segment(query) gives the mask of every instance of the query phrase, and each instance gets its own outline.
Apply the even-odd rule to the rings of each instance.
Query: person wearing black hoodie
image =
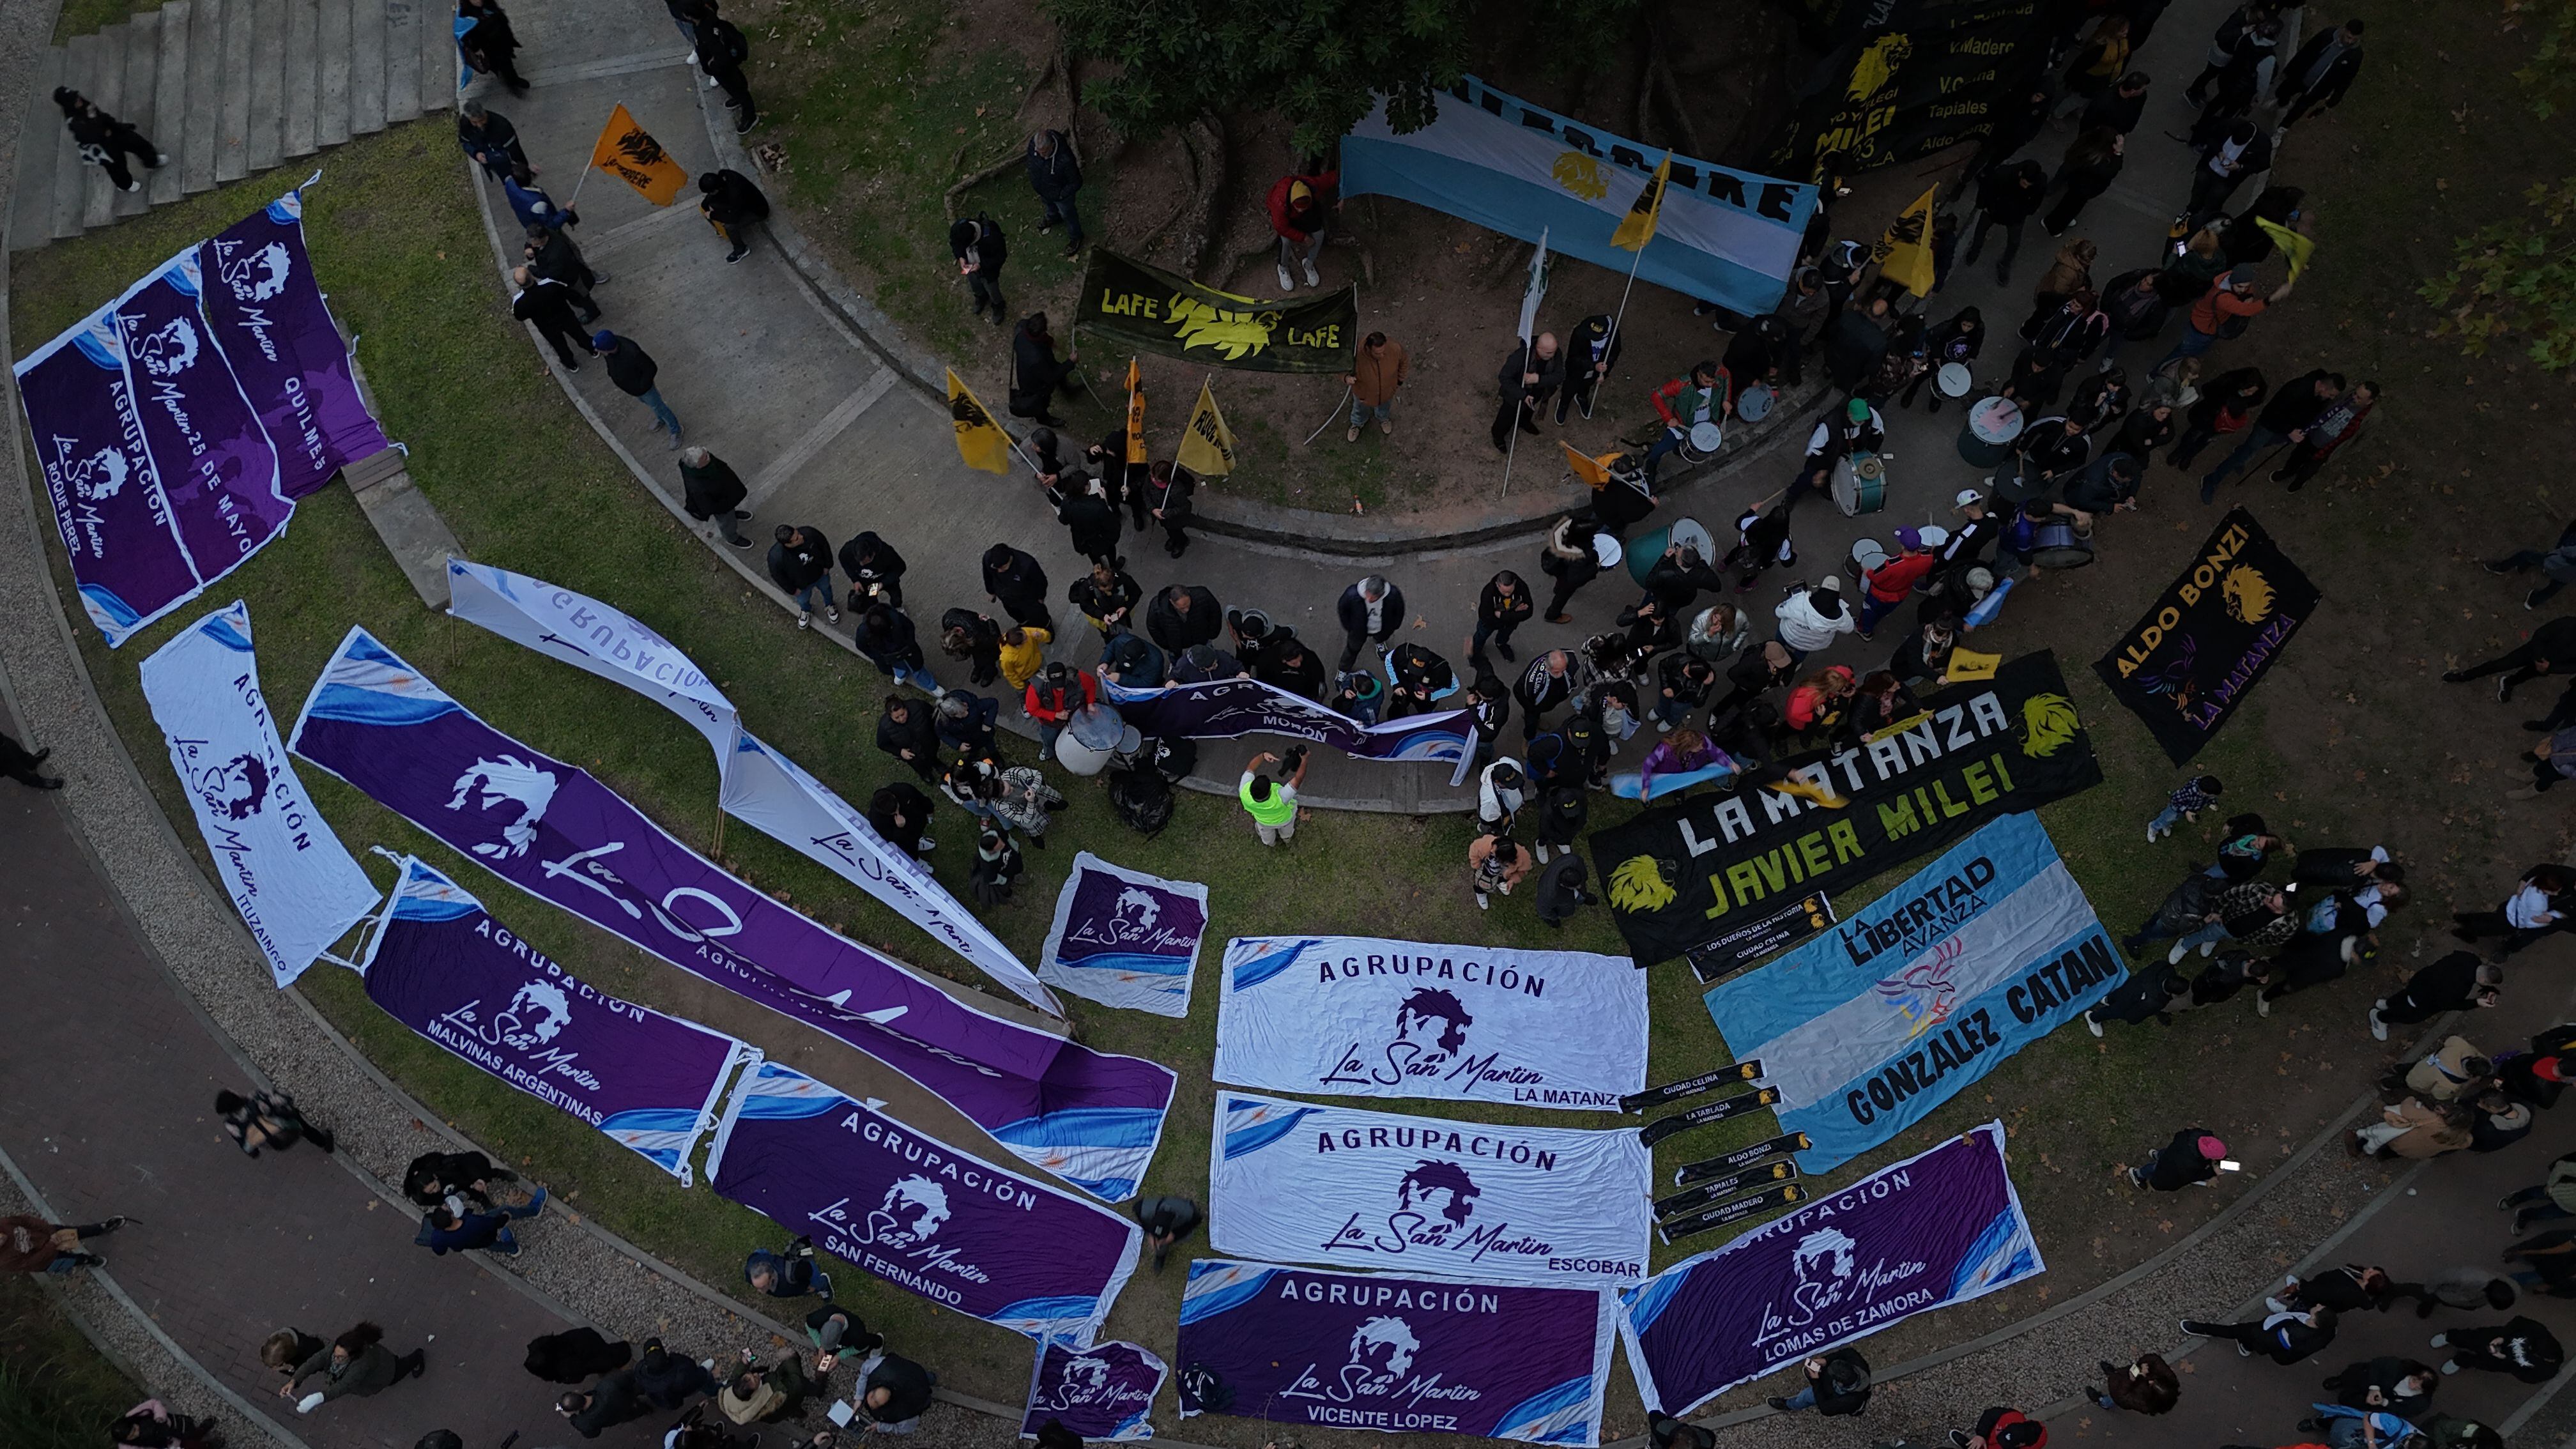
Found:
[[[1146,620],[1147,635],[1168,654],[1177,656],[1192,646],[1215,641],[1223,627],[1223,610],[1213,592],[1203,586],[1174,584],[1157,593],[1148,605]]]
[[[857,1395],[857,1406],[879,1432],[909,1433],[932,1401],[936,1376],[916,1362],[885,1352],[877,1358]]]
[[[2268,383],[2259,368],[2243,367],[2221,374],[2203,387],[2200,396],[2185,412],[2182,433],[2165,459],[2176,468],[2188,467],[2202,449],[2219,436],[2245,427],[2268,394]]]
[[[867,821],[887,842],[906,855],[915,858],[935,848],[935,841],[925,833],[933,811],[933,803],[929,797],[909,782],[898,781],[881,787],[871,796],[866,812]]]
[[[1041,130],[1033,134],[1024,152],[1024,164],[1030,187],[1041,203],[1042,215],[1038,233],[1045,234],[1061,222],[1067,229],[1066,257],[1076,256],[1084,245],[1077,196],[1084,177],[1067,136],[1061,131]]]
[[[1870,1365],[1856,1349],[1843,1347],[1821,1356],[1809,1356],[1802,1365],[1804,1386],[1796,1395],[1786,1398],[1773,1397],[1766,1402],[1775,1410],[1789,1413],[1812,1408],[1825,1417],[1855,1415],[1865,1411],[1871,1392]]]
[[[1116,570],[1126,562],[1119,552],[1123,516],[1096,481],[1077,471],[1060,475],[1058,486],[1046,490],[1048,499],[1055,505],[1057,520],[1068,528],[1073,548],[1093,563]]]
[[[157,169],[170,159],[132,124],[119,120],[77,91],[64,86],[53,91],[53,98],[63,114],[80,159],[101,168],[120,191],[136,192],[140,186],[124,161],[129,154],[142,161],[146,169]]]
[[[952,223],[948,233],[953,256],[973,298],[973,314],[982,318],[989,306],[991,323],[999,327],[1006,319],[1006,305],[999,278],[1007,257],[1007,240],[1001,226],[980,214],[973,218],[962,218]]]
[[[739,262],[749,251],[750,228],[767,218],[770,208],[764,193],[750,179],[732,168],[722,168],[699,176],[700,209],[721,236],[732,245],[725,260],[730,263]]]
[[[875,730],[876,748],[909,766],[925,784],[936,784],[943,766],[932,704],[899,694],[888,694],[883,701],[883,712]]]
[[[2336,29],[2322,31],[2308,40],[2280,72],[2274,95],[2282,108],[2273,137],[2275,144],[2302,117],[2331,109],[2340,102],[2363,64],[2363,20],[2355,16]]]
[[[819,603],[829,623],[837,623],[840,616],[831,584],[832,547],[819,528],[781,524],[774,530],[774,543],[766,561],[772,582],[793,599],[798,609],[797,628],[809,627],[812,609]]]
[[[720,458],[701,446],[690,446],[680,453],[679,470],[684,490],[684,510],[695,520],[713,523],[728,543],[737,548],[749,548],[753,541],[739,529],[740,521],[753,516],[739,506],[747,499],[747,489],[735,471]]]
[[[2027,219],[2037,211],[2047,192],[2047,174],[2037,160],[1998,160],[1978,177],[1976,204],[1978,214],[1962,264],[1975,263],[1989,229],[2000,225],[2004,231],[2003,249],[1997,259],[1995,268],[1998,284],[2009,283],[2011,264],[2018,251]]]
[[[2266,451],[2305,439],[2309,427],[2345,388],[2344,376],[2318,368],[2291,379],[2270,396],[2241,442],[2201,479],[2201,502],[2214,502],[2218,488],[2226,479]]]
[[[1050,586],[1043,569],[1032,555],[1003,543],[994,543],[981,558],[981,582],[990,599],[999,603],[1017,624],[1053,630],[1048,598]]]
[[[908,566],[900,553],[873,531],[863,531],[840,547],[837,561],[850,582],[850,593],[855,601],[873,597],[899,609],[903,606],[902,577]]]
[[[1045,312],[1034,312],[1022,320],[1013,334],[1013,370],[1008,396],[1009,411],[1015,416],[1029,418],[1049,428],[1065,426],[1049,411],[1052,400],[1059,391],[1071,396],[1078,354],[1070,352],[1059,361]]]

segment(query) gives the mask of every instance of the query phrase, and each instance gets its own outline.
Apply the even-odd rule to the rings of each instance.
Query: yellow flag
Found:
[[[1006,474],[1010,467],[1011,442],[1007,435],[951,368],[946,374],[950,410],[962,459],[970,467],[993,474]]]
[[[632,116],[622,103],[615,106],[593,149],[592,165],[618,176],[655,206],[671,206],[691,177]]]
[[[1994,679],[2002,658],[2001,654],[1954,649],[1943,676],[1944,683]]]
[[[1936,279],[1931,237],[1938,185],[1923,193],[1896,218],[1883,235],[1879,248],[1882,276],[1905,286],[1910,294],[1920,298],[1929,295]]]
[[[1621,455],[1616,452],[1593,457],[1576,450],[1571,444],[1560,441],[1567,465],[1576,476],[1595,489],[1605,487],[1610,480],[1609,465]]]
[[[1202,390],[1184,431],[1175,459],[1177,465],[1200,477],[1228,477],[1234,471],[1237,457],[1236,442],[1218,407],[1208,383],[1203,381]]]
[[[2296,280],[2304,270],[2312,255],[2315,244],[2312,238],[2298,233],[2269,219],[2257,218],[2256,223],[2287,256],[2290,280]]]
[[[1672,163],[1670,151],[1635,200],[1614,233],[1612,246],[1640,252],[1654,237]]]
[[[1132,355],[1127,380],[1128,402],[1125,429],[1125,462],[1131,465],[1140,465],[1147,462],[1148,457],[1144,434],[1144,418],[1145,400],[1138,361]]]

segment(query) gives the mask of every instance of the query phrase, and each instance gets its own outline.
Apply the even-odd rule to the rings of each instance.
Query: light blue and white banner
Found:
[[[1759,1059],[1782,1099],[1776,1113],[1783,1130],[1806,1132],[1814,1147],[1798,1156],[1803,1171],[1818,1174],[1894,1137],[2015,1052],[2073,1019],[2126,976],[2122,961],[2033,813],[2001,816],[1826,933],[1763,968],[1735,977],[1704,994],[1708,1009],[1738,1059]]]
[[[1085,851],[1078,854],[1058,898],[1053,924],[1042,950],[1039,977],[1073,994],[1113,1006],[1182,1019],[1188,1015],[1199,947],[1208,922],[1207,887],[1198,883],[1173,881],[1123,868]]]
[[[217,872],[280,988],[294,981],[327,947],[372,910],[380,895],[313,805],[296,776],[260,690],[247,609],[238,601],[201,619],[143,662],[140,681]]]
[[[1797,247],[1816,201],[1816,188],[1675,156],[1654,239],[1641,255],[1611,246],[1611,238],[1666,153],[1518,100],[1467,76],[1440,95],[1436,120],[1401,136],[1389,126],[1383,104],[1342,139],[1341,193],[1396,196],[1527,242],[1547,236],[1550,249],[1653,283],[1751,315],[1769,311],[1779,302],[1794,266]]]
[[[450,612],[532,649],[618,684],[660,703],[706,736],[718,760],[722,808],[855,884],[1028,1002],[1060,1017],[1062,1005],[994,934],[944,888],[927,867],[892,847],[838,794],[741,728],[736,708],[699,667],[657,632],[612,606],[538,578],[449,557]]]
[[[1646,975],[1624,958],[1589,953],[1421,943],[1357,937],[1253,937],[1229,941],[1222,975],[1215,1078],[1236,1085],[1311,1094],[1407,1097],[1616,1112],[1621,1097],[1644,1088],[1647,1065]]]
[[[1651,1154],[1633,1131],[1498,1126],[1299,1103],[1229,1091],[1219,1093],[1210,1186],[1211,1243],[1220,1253],[1553,1287],[1634,1283],[1646,1275],[1651,1218]]]

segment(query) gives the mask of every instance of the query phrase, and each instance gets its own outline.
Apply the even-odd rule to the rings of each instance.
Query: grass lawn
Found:
[[[2440,551],[2473,500],[2431,481],[2407,495],[2311,492],[2300,511],[2266,501],[2266,520],[2347,610],[2302,635],[2294,658],[2197,762],[2301,844],[2391,843],[2418,864],[2426,902],[2391,927],[2392,965],[2287,1003],[2257,1032],[2250,1014],[2093,1038],[2070,1030],[2022,1052],[1907,1135],[1834,1176],[1838,1182],[1993,1115],[2012,1126],[2015,1173],[2054,1271],[2039,1284],[1896,1330],[1870,1349],[1883,1362],[1987,1329],[2104,1278],[2176,1239],[2237,1191],[2192,1194],[2148,1220],[2113,1169],[2193,1115],[2257,1169],[2284,1155],[2379,1068],[2356,1019],[2433,921],[2452,873],[2483,898],[2523,837],[2450,787],[2495,759],[2486,719],[2456,724],[2467,692],[2380,698],[2394,661],[2483,649],[2527,618],[2487,598],[2373,597],[2374,580]],[[577,417],[503,310],[473,200],[443,130],[404,126],[336,150],[307,202],[315,262],[419,481],[475,559],[547,578],[626,608],[706,666],[763,736],[854,800],[900,770],[871,745],[881,679],[840,649],[798,633],[647,497]],[[347,627],[362,623],[498,728],[583,765],[701,850],[713,846],[715,779],[702,737],[644,699],[422,609],[344,491],[331,489],[304,504],[291,531],[205,598],[113,654],[82,630],[89,666],[126,743],[175,820],[189,818],[136,685],[135,664],[181,626],[236,595],[250,601],[270,705],[289,716]],[[1017,902],[990,917],[1003,939],[1032,961],[1072,851],[1086,845],[1128,866],[1210,884],[1214,919],[1194,1015],[1179,1023],[1071,1003],[1083,1041],[1172,1063],[1183,1080],[1146,1192],[1205,1193],[1217,952],[1227,935],[1334,932],[1618,951],[1609,919],[1595,911],[1558,936],[1513,903],[1479,916],[1458,876],[1469,829],[1463,818],[1316,817],[1288,853],[1261,852],[1230,801],[1188,796],[1173,828],[1149,843],[1120,827],[1096,787],[1073,784],[1073,803]],[[777,1230],[706,1191],[687,1191],[605,1139],[428,1045],[374,1010],[353,976],[321,968],[302,987],[376,1062],[459,1127],[549,1181],[578,1208],[715,1285],[736,1285],[741,1252]],[[899,319],[951,307],[958,327],[923,329],[943,349],[960,336],[963,304],[939,300],[935,181],[958,143],[984,158],[1006,137],[1018,85],[1008,70],[940,69],[935,25],[784,8],[807,40],[886,48],[846,77],[853,127],[919,106],[874,147],[912,169],[843,223],[893,263],[912,247],[921,290],[884,293]],[[2106,565],[2041,593],[2078,603],[2008,612],[1994,648],[2056,647],[2109,779],[2042,816],[2108,925],[2124,931],[2206,850],[2214,822],[2150,849],[2139,831],[2176,774],[2089,673],[2089,660],[2144,600]],[[306,780],[347,845],[412,849],[483,896],[498,917],[603,990],[712,1021],[794,1063],[815,1039],[518,895],[316,770]],[[174,250],[265,202],[276,182],[253,180],[13,260],[14,354],[23,355]],[[2330,233],[2327,254],[2355,259],[2308,288],[2266,347],[2345,345],[2431,399],[2450,354],[2376,315],[2407,294],[2389,277],[2448,231],[2349,202],[2335,221],[2425,234],[2372,255],[2365,237]],[[929,971],[974,978],[916,931],[786,847],[736,827],[723,859],[761,887]],[[866,1313],[963,1391],[1015,1402],[1028,1369],[1021,1340],[890,1291],[860,1290]],[[1653,1079],[1677,1079],[1728,1059],[1685,969],[1651,974]],[[2447,449],[2514,453],[2515,434],[2490,428],[2474,437],[2383,432],[2375,444],[2415,477],[2448,478]],[[1110,1332],[1169,1350],[1181,1275],[1176,1268],[1128,1289]],[[1774,1131],[1761,1117],[1678,1136],[1658,1149],[1658,1181],[1676,1165]],[[2411,183],[2380,163],[2324,155],[2318,183],[2370,197]],[[2391,95],[2401,127],[2486,71]],[[1399,1111],[1580,1126],[1560,1114],[1386,1103]],[[2414,175],[2456,167],[2452,136],[2416,127]],[[1259,1444],[1258,1424],[1223,1418],[1191,1424],[1192,1437]],[[951,811],[935,861],[962,896],[963,852]],[[1642,1427],[1623,1374],[1613,1384],[1612,1433]],[[2208,524],[2180,507],[2138,526],[2199,536]],[[1657,1267],[1722,1240],[1715,1235],[1656,1251]],[[985,94],[1003,94],[1001,114],[973,117]]]
[[[84,1449],[105,1442],[104,1431],[113,1420],[145,1396],[62,1314],[52,1296],[30,1278],[14,1274],[0,1279],[0,1441],[16,1449]]]
[[[63,0],[52,40],[54,44],[61,45],[78,36],[93,33],[145,11],[159,8],[160,0]]]

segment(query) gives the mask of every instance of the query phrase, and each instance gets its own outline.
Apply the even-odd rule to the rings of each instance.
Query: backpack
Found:
[[[1176,785],[1195,769],[1198,753],[1196,742],[1186,736],[1167,739],[1158,738],[1148,742],[1151,748],[1145,755],[1151,766],[1168,783]]]
[[[1109,796],[1112,807],[1122,821],[1149,839],[1158,834],[1170,823],[1175,805],[1172,787],[1159,772],[1151,769],[1129,769],[1113,772],[1109,782]]]

